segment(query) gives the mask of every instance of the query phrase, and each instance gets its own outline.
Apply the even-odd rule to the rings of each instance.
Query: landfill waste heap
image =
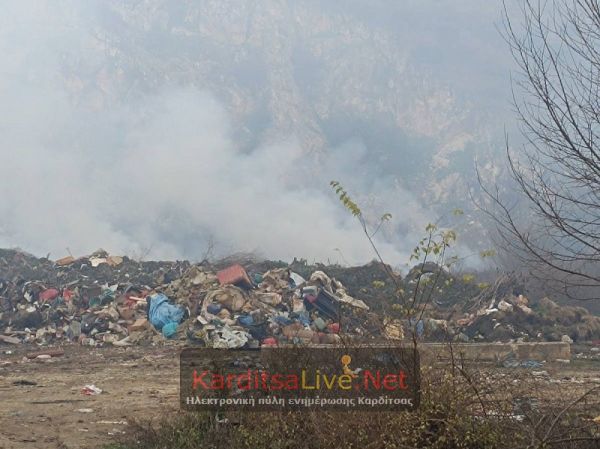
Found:
[[[31,343],[41,345],[69,342],[92,346],[107,345],[119,346],[187,343],[219,348],[274,346],[288,344],[332,344],[344,340],[384,339],[403,340],[416,333],[419,339],[434,341],[479,341],[550,340],[579,341],[600,339],[600,319],[581,308],[560,306],[545,297],[532,305],[521,293],[517,281],[509,276],[501,277],[492,285],[482,288],[444,271],[438,272],[447,288],[436,292],[420,320],[405,320],[397,306],[396,283],[389,280],[389,268],[375,262],[361,267],[312,265],[296,260],[289,264],[234,257],[214,263],[193,264],[188,261],[136,261],[124,256],[114,256],[100,250],[88,256],[77,258],[70,256],[54,261],[33,256],[18,250],[0,250],[0,343],[12,344]],[[396,280],[409,295],[415,285],[416,271],[430,275],[443,268],[435,266],[420,266]]]

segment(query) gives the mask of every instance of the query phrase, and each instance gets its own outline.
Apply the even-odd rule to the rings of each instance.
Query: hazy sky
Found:
[[[405,262],[424,225],[437,216],[392,177],[362,177],[370,151],[359,136],[329,145],[317,164],[305,155],[299,139],[293,132],[266,139],[256,135],[250,149],[239,140],[240,130],[251,125],[237,122],[246,98],[220,94],[227,86],[227,78],[219,88],[218,72],[208,54],[224,54],[229,43],[203,29],[204,38],[189,38],[185,48],[173,45],[169,61],[163,64],[151,50],[163,45],[156,23],[179,35],[194,8],[177,1],[124,2],[12,1],[0,3],[0,247],[18,247],[39,255],[64,256],[68,249],[75,255],[86,254],[100,247],[113,252],[153,258],[199,258],[211,240],[218,254],[253,250],[267,257],[289,259],[296,256],[311,260],[359,263],[374,257],[355,219],[345,212],[327,185],[331,179],[341,180],[375,213],[391,212],[395,219],[381,234],[378,243],[391,263]],[[402,48],[413,77],[432,77],[432,85],[448,88],[469,113],[508,115],[507,83],[511,60],[496,30],[501,4],[477,1],[396,1],[367,2],[349,1],[342,9],[327,2],[306,1],[301,4],[340,20],[360,21],[368,32],[379,34]],[[274,97],[288,95],[287,90],[267,81],[266,95],[254,98],[253,110],[267,110],[265,116],[254,114],[249,120],[271,122],[268,106]],[[181,77],[189,65],[200,73],[209,69],[215,82],[204,84]],[[225,16],[239,13],[238,7],[252,2],[216,2]],[[273,20],[286,22],[287,2],[273,2]],[[199,54],[196,65],[189,64],[190,54]],[[186,69],[177,69],[179,51]],[[127,61],[122,67],[114,61]]]

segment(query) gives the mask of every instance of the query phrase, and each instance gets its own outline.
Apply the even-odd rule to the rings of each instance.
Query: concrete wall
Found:
[[[493,361],[504,360],[510,358],[515,358],[518,360],[531,360],[552,362],[558,359],[570,359],[570,344],[562,342],[535,342],[533,343],[472,343],[452,344],[452,350],[457,359],[461,353],[464,359],[469,360]],[[440,343],[423,343],[419,345],[423,358],[449,359],[451,354],[449,345]]]

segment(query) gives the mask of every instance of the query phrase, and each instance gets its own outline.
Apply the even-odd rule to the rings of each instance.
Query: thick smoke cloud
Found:
[[[108,114],[79,111],[62,96],[48,97],[39,92],[13,114],[11,126],[3,134],[1,152],[3,162],[0,181],[2,225],[1,246],[20,246],[38,253],[64,254],[67,247],[75,254],[87,253],[99,246],[117,253],[140,254],[159,258],[200,257],[211,240],[217,252],[256,251],[269,257],[288,259],[295,256],[319,260],[340,260],[340,251],[348,262],[368,261],[373,255],[356,221],[339,205],[332,192],[326,189],[329,178],[348,180],[348,186],[366,187],[365,182],[351,182],[366,154],[359,144],[349,144],[323,162],[319,170],[311,169],[298,145],[291,141],[260,147],[249,153],[242,153],[231,138],[232,126],[224,109],[210,94],[192,89],[182,89],[147,98],[136,110],[118,109]],[[404,257],[394,244],[381,242],[384,253],[398,262]],[[402,219],[413,224],[417,213],[414,205],[404,204],[406,216]],[[11,113],[2,108],[3,123]],[[390,190],[388,185],[377,188]]]
[[[349,142],[321,157],[318,164],[304,154],[292,136],[282,136],[248,151],[235,142],[236,123],[212,93],[192,86],[165,87],[131,101],[119,99],[96,108],[93,101],[82,102],[62,74],[63,55],[74,46],[84,52],[86,40],[76,9],[72,16],[55,13],[47,2],[15,4],[4,5],[0,28],[0,51],[4,56],[0,76],[0,247],[19,247],[39,255],[64,256],[68,249],[75,255],[86,254],[102,246],[107,251],[151,258],[200,258],[212,241],[217,256],[240,251],[253,251],[270,258],[290,259],[295,256],[320,261],[359,263],[372,259],[374,255],[356,220],[343,209],[327,185],[332,178],[342,182],[374,216],[391,211],[395,220],[377,235],[383,255],[392,263],[403,263],[426,223],[436,217],[419,205],[412,195],[387,179],[374,178],[366,168],[369,156],[361,142]]]

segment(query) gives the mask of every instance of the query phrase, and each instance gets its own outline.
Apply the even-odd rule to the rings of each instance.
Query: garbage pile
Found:
[[[276,345],[282,342],[291,344],[312,343],[330,344],[339,341],[341,331],[348,334],[364,335],[366,331],[360,325],[360,316],[366,317],[370,308],[362,301],[351,297],[340,282],[328,277],[323,271],[315,271],[308,280],[287,268],[272,269],[263,274],[256,272],[251,280],[242,266],[234,265],[216,274],[218,284],[209,285],[194,323],[188,329],[189,339],[217,348],[257,347],[261,345]],[[348,318],[342,322],[343,316]]]
[[[600,340],[600,318],[579,307],[562,306],[546,298],[530,302],[521,284],[512,276],[499,276],[492,285],[482,287],[463,276],[454,276],[436,265],[415,267],[403,278],[390,279],[391,268],[375,262],[359,267],[312,265],[296,260],[290,264],[239,258],[214,263],[193,264],[188,261],[160,262],[143,262],[98,251],[84,258],[68,256],[55,261],[35,257],[17,250],[0,250],[0,343],[16,344],[27,343],[42,345],[69,341],[89,346],[108,345],[123,346],[185,342],[216,348],[254,347],[287,344],[331,344],[343,339],[411,339],[414,334],[424,341],[562,341],[574,342]],[[408,299],[415,288],[417,273],[443,279],[443,288],[436,289],[419,318],[406,319],[399,304],[398,285]]]
[[[382,333],[388,336],[394,334],[410,338],[414,333],[420,340],[431,341],[486,342],[535,341],[555,341],[576,342],[600,340],[600,318],[581,307],[561,305],[547,298],[528,298],[527,279],[513,273],[496,275],[492,278],[481,279],[474,273],[454,273],[433,263],[419,264],[411,268],[403,278],[398,275],[396,282],[391,282],[389,275],[391,268],[375,262],[359,267],[309,265],[304,261],[294,261],[289,267],[302,274],[309,273],[316,269],[321,269],[343,282],[349,294],[362,297],[374,313],[382,317],[386,325]],[[402,288],[404,298],[410,301],[416,288],[418,276],[422,276],[420,285],[425,292],[431,292],[431,298],[427,298],[424,312],[419,319],[408,320],[402,316],[402,310],[393,306],[398,303],[397,284]],[[437,281],[436,289],[431,288],[433,278]]]
[[[465,341],[562,341],[570,343],[595,340],[600,338],[600,317],[594,315],[582,307],[560,305],[546,297],[532,302],[524,293],[513,275],[502,275],[491,285],[485,288],[475,297],[454,308],[452,319],[455,325],[458,340]]]
[[[511,295],[500,299],[490,307],[482,308],[473,313],[466,314],[464,318],[456,320],[457,324],[461,330],[461,339],[465,341],[501,341],[514,340],[561,341],[569,343],[597,340],[600,336],[600,317],[594,316],[582,307],[562,306],[547,298],[543,298],[535,304],[530,304],[528,298],[522,295]]]
[[[364,302],[349,295],[343,284],[321,271],[314,271],[308,280],[288,268],[274,268],[265,272],[255,271],[248,274],[242,265],[235,264],[219,271],[206,265],[184,262],[136,262],[126,257],[112,256],[101,250],[82,258],[67,257],[54,261],[36,258],[18,251],[0,250],[0,342],[48,344],[65,340],[92,346],[107,344],[126,346],[137,344],[156,344],[176,339],[216,348],[254,347],[287,343],[332,343],[339,340],[341,332],[359,336],[372,335],[380,324]]]

